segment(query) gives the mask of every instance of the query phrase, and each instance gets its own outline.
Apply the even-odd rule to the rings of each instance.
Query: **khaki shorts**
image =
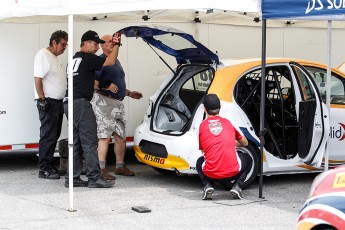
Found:
[[[115,133],[124,139],[126,139],[126,125],[125,112],[124,103],[121,101],[95,93],[94,94],[91,103],[96,117],[97,127],[97,132],[98,138],[110,138]]]

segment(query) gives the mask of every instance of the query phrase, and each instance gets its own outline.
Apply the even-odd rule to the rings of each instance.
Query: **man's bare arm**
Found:
[[[38,94],[38,98],[45,98],[44,90],[43,89],[43,85],[42,78],[36,77],[34,77],[35,86],[37,94]]]
[[[244,147],[248,145],[248,139],[247,141],[246,137],[243,136],[243,138],[239,140],[236,141],[236,147]]]

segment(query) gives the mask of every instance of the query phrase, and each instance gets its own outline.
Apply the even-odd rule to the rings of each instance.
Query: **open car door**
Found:
[[[314,81],[305,68],[297,63],[291,62],[290,65],[297,82],[299,91],[297,89],[296,94],[301,93],[295,97],[300,99],[298,106],[298,153],[301,159],[307,164],[319,167],[321,165],[329,132],[329,118],[328,111],[325,105],[323,104],[321,96]]]

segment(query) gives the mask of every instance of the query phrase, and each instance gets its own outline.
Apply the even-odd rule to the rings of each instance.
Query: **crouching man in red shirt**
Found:
[[[208,94],[204,100],[205,113],[206,112],[208,116],[200,125],[199,134],[199,147],[203,154],[197,161],[196,168],[204,188],[203,200],[212,199],[212,195],[214,190],[210,182],[216,182],[220,183],[230,191],[234,198],[239,199],[243,199],[242,187],[246,177],[250,170],[253,163],[252,159],[248,154],[242,153],[237,153],[236,147],[247,146],[249,141],[232,125],[230,121],[220,116],[219,113],[221,107],[219,97],[215,94]]]

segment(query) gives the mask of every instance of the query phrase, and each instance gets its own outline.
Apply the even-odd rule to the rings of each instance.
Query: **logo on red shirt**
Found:
[[[211,121],[209,125],[210,133],[211,131],[214,135],[218,135],[222,130],[222,126],[220,122],[218,121],[213,121],[212,122]]]

